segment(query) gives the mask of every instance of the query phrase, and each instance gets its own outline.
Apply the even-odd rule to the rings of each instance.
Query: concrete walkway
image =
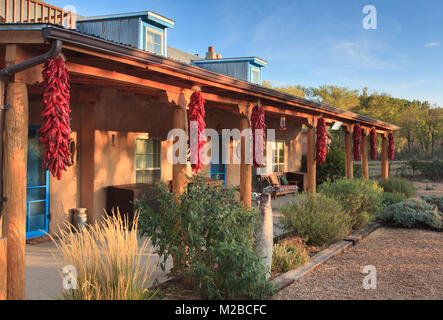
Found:
[[[35,300],[60,299],[62,290],[62,278],[60,274],[61,267],[58,262],[61,258],[56,249],[55,245],[51,241],[39,244],[26,246],[26,299]],[[276,198],[278,200],[272,200],[271,204],[274,216],[274,236],[282,234],[283,230],[279,229],[276,224],[281,215],[278,211],[278,207],[292,198],[291,194]],[[148,285],[151,285],[156,279],[160,282],[167,281],[167,274],[157,267],[154,271]],[[157,264],[159,259],[157,255],[151,254],[151,262]],[[167,265],[167,272],[172,266],[172,262],[169,258]],[[143,255],[147,258],[149,254],[149,250]]]

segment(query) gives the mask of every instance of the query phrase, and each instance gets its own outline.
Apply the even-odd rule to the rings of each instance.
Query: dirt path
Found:
[[[345,253],[330,260],[297,282],[286,288],[274,296],[274,299],[379,299],[443,299],[443,233],[412,229],[386,229],[382,228],[377,230],[357,245]],[[361,273],[364,265],[374,265],[377,270],[377,290],[365,290],[362,285],[365,275]]]

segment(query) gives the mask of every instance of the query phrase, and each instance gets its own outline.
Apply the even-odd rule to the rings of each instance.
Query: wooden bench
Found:
[[[261,177],[259,178],[263,180],[261,181],[266,181],[270,185],[274,187],[274,192],[273,190],[272,195],[273,199],[276,199],[279,195],[290,194],[292,194],[291,193],[295,195],[299,190],[298,183],[298,181],[296,181],[288,180],[288,185],[283,185],[281,182],[281,177],[285,177],[286,179],[286,174],[284,173],[271,173],[273,174],[259,176]]]

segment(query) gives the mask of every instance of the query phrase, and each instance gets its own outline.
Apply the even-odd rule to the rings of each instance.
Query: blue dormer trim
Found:
[[[256,57],[241,57],[237,58],[226,58],[218,59],[198,60],[194,60],[193,63],[197,64],[212,63],[216,63],[235,62],[248,62],[258,66],[259,67],[263,67],[267,65],[267,61],[264,60]]]
[[[140,45],[139,49],[147,51],[146,45],[146,28],[148,28],[154,31],[156,31],[162,34],[162,54],[166,56],[167,53],[166,28],[162,28],[160,27],[156,24],[149,22],[145,22],[142,18],[141,25],[141,31],[140,29],[141,36],[141,47]]]

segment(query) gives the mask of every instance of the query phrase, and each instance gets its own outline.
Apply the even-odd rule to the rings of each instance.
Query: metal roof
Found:
[[[156,64],[162,67],[207,80],[224,84],[233,87],[249,91],[251,95],[257,94],[279,99],[283,104],[285,101],[298,104],[307,108],[313,109],[319,113],[326,112],[334,114],[338,117],[350,117],[356,121],[366,122],[375,126],[379,126],[386,130],[397,130],[401,128],[383,121],[338,108],[325,104],[320,103],[254,84],[209,71],[202,68],[161,56],[126,45],[108,41],[94,36],[84,34],[74,30],[69,30],[62,27],[48,24],[0,24],[0,30],[36,30],[36,26],[39,25],[44,38],[61,40],[65,43],[70,43],[85,48],[118,56],[123,56],[131,59],[148,63]],[[280,107],[290,110],[291,106]],[[15,25],[15,29],[10,27]]]

